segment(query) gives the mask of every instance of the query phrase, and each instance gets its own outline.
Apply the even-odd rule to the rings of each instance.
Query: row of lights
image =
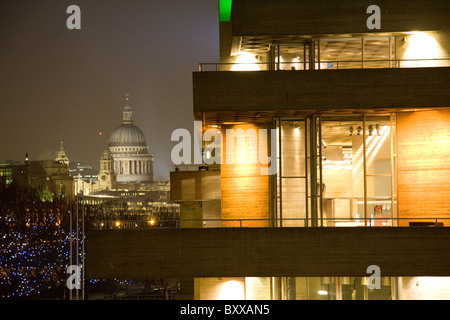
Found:
[[[374,129],[373,125],[369,125],[368,128],[369,137],[370,135],[371,137],[374,130]],[[375,128],[377,136],[380,136],[380,125],[376,123]],[[357,127],[356,135],[361,135],[362,129],[362,127],[360,126]],[[351,126],[350,125],[349,132],[349,136],[352,136],[354,133],[354,128]]]
[[[151,219],[146,222],[151,226],[155,225],[155,220],[153,219]],[[121,227],[122,223],[120,221],[116,221],[115,224],[116,227],[119,228]],[[102,228],[106,225],[102,222],[100,224],[101,229]]]

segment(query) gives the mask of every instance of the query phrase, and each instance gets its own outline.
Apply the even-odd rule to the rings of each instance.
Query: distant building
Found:
[[[106,142],[105,148],[99,160],[100,168],[96,173],[91,166],[83,162],[79,162],[71,165],[71,174],[76,180],[78,193],[82,191],[84,195],[95,193],[106,190],[127,189],[133,188],[152,189],[154,185],[153,174],[153,155],[148,153],[148,147],[145,136],[140,128],[133,124],[131,108],[129,104],[129,97],[127,94],[126,99],[126,104],[123,111],[123,122],[111,134]]]
[[[0,190],[2,190],[5,188],[12,182],[13,178],[12,169],[12,165],[17,165],[21,163],[16,161],[10,160],[0,160]]]
[[[101,166],[99,174],[99,179],[102,183],[102,187],[106,182],[110,188],[115,181],[120,184],[137,183],[149,183],[153,182],[153,164],[154,156],[148,153],[148,148],[145,136],[139,127],[133,124],[131,107],[129,105],[129,98],[127,94],[126,100],[126,104],[123,111],[123,119],[122,124],[117,127],[111,134],[108,140],[105,152],[103,154],[101,160]]]
[[[55,159],[55,161],[66,165],[69,166],[69,160],[65,152],[63,145],[63,141],[61,141],[60,144],[60,148],[58,152],[57,156]]]
[[[43,200],[51,200],[56,198],[69,200],[73,198],[74,194],[74,180],[69,171],[69,161],[67,156],[64,151],[62,141],[57,157],[53,160],[40,160],[30,161],[27,153],[23,163],[12,161],[1,161],[0,166],[1,190],[5,190],[9,186],[14,183],[21,187],[31,187],[36,188],[42,192],[41,197],[44,197]]]
[[[177,218],[179,214],[179,205],[170,201],[170,181],[154,181],[153,174],[153,155],[148,153],[148,146],[142,130],[133,124],[131,108],[129,104],[129,98],[127,94],[126,102],[123,112],[123,122],[111,134],[106,142],[106,146],[99,160],[100,167],[96,179],[94,179],[92,167],[78,163],[77,170],[73,170],[73,176],[77,175],[76,180],[76,191],[84,195],[83,200],[88,204],[102,204],[107,215],[111,216],[111,213],[125,212],[135,218],[144,216],[150,218],[155,215]],[[89,173],[92,179],[88,179],[85,170]]]
[[[69,173],[73,176],[75,183],[75,194],[81,193],[85,194],[89,194],[93,190],[94,186],[97,182],[98,178],[98,172],[94,169],[88,164],[84,162],[71,162],[69,166]]]
[[[98,178],[98,171],[94,169],[93,168],[92,166],[87,163],[83,162],[71,162],[69,165],[69,171],[70,173],[74,178],[79,177],[83,180],[89,182],[92,180],[93,183],[96,183]]]

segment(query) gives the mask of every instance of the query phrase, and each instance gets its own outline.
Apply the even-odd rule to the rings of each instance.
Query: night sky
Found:
[[[130,94],[134,122],[145,134],[150,151],[155,157],[155,179],[166,178],[173,166],[169,154],[176,142],[171,142],[171,132],[178,128],[193,129],[192,92],[192,72],[198,70],[198,62],[217,62],[219,58],[218,19],[218,1],[214,0],[76,0],[72,1],[52,0],[1,0],[0,7],[0,159],[9,159],[23,161],[25,153],[29,154],[30,160],[41,160],[54,158],[62,140],[70,162],[86,162],[98,170],[100,156],[108,136],[121,122],[126,93]],[[81,8],[81,30],[70,30],[66,27],[67,7],[73,4]]]

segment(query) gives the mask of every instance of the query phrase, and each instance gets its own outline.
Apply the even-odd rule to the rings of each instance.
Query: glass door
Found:
[[[321,166],[320,170],[322,187],[321,199],[323,220],[323,226],[391,226],[395,224],[396,210],[395,151],[395,120],[394,115],[361,115],[321,116]]]

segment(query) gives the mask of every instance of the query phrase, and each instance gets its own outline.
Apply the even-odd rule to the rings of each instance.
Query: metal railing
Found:
[[[405,59],[383,60],[348,60],[334,61],[330,60],[318,61],[314,63],[315,67],[313,70],[328,70],[351,69],[363,69],[386,68],[406,68],[429,67],[450,67],[450,58],[438,58],[434,59]],[[309,66],[309,62],[276,62],[275,64],[267,62],[258,62],[256,63],[199,63],[199,72],[210,71],[234,71],[231,69],[235,66],[243,67],[246,66],[252,67],[252,71],[264,71],[271,70],[271,65],[273,70],[285,71],[288,70],[312,70]]]
[[[110,220],[96,221],[92,224],[92,228],[98,230],[137,229],[162,228],[213,228],[236,227],[242,228],[249,227],[314,227],[312,226],[321,227],[399,227],[408,226],[412,227],[419,226],[437,227],[450,226],[450,218],[391,218],[385,217],[377,218],[372,218],[294,218],[272,219],[191,219],[169,220],[150,221],[144,220]]]

